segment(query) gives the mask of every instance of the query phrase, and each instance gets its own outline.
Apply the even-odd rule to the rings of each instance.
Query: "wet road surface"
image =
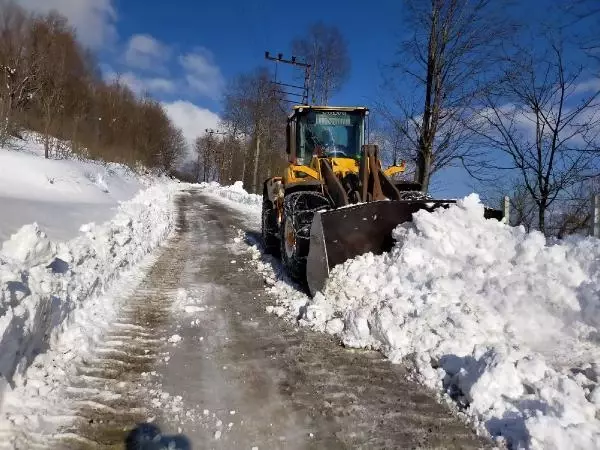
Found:
[[[28,437],[26,448],[122,448],[125,432],[141,421],[152,420],[169,433],[183,432],[192,442],[194,449],[244,449],[445,448],[483,448],[490,445],[435,400],[434,395],[409,379],[406,367],[391,364],[376,352],[343,349],[333,337],[301,328],[265,312],[265,307],[271,304],[264,289],[262,277],[253,271],[250,256],[232,242],[240,228],[251,235],[256,233],[256,218],[236,211],[224,201],[193,191],[178,198],[179,216],[178,231],[161,253],[136,292],[125,304],[119,319],[108,332],[105,343],[79,366],[66,391],[77,408],[76,421],[53,436]]]

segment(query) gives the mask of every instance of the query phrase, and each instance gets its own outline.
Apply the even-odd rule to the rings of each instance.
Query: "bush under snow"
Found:
[[[64,242],[52,242],[36,224],[24,226],[0,247],[0,405],[6,384],[14,384],[38,354],[45,351],[59,335],[73,312],[83,306],[88,298],[102,293],[119,274],[129,268],[162,242],[172,230],[176,219],[176,210],[172,196],[181,189],[179,185],[166,179],[141,192],[132,200],[122,203],[114,219],[102,225],[89,224],[82,226],[80,237]]]
[[[280,306],[270,309],[283,316],[282,306],[289,309],[288,317],[297,317],[300,305],[304,314],[301,322],[317,329],[340,335],[346,346],[380,348],[393,362],[408,358],[415,362],[420,380],[432,388],[444,390],[494,437],[505,439],[512,448],[600,448],[600,289],[600,240],[592,238],[568,240],[550,245],[539,232],[529,233],[483,217],[483,207],[476,195],[471,195],[448,209],[415,213],[412,222],[397,227],[393,234],[398,243],[390,253],[378,256],[366,254],[335,267],[323,292],[306,301],[288,285],[280,281],[271,289],[279,298]]]

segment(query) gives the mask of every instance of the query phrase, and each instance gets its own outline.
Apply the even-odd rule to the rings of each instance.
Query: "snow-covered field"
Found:
[[[14,388],[22,384],[27,369],[37,356],[53,346],[69,329],[69,338],[72,346],[83,350],[95,337],[96,324],[103,321],[114,305],[98,305],[97,298],[167,238],[174,228],[176,217],[174,197],[185,186],[162,176],[137,176],[123,166],[102,164],[84,160],[45,160],[29,148],[22,151],[0,149],[0,236],[10,235],[0,246],[0,408],[7,388]],[[45,227],[48,223],[57,225],[70,239],[62,240],[48,234]],[[92,221],[99,217],[104,218],[100,224]],[[119,200],[134,197],[124,202]]]
[[[6,240],[22,226],[26,224],[36,222],[50,238],[64,240],[77,236],[80,225],[90,222],[101,223],[111,219],[115,215],[120,202],[133,198],[138,191],[152,181],[153,177],[136,174],[124,165],[75,158],[67,159],[43,159],[44,149],[38,134],[26,134],[24,140],[15,139],[5,148],[0,148],[0,242]]]
[[[543,235],[483,218],[483,207],[476,195],[471,195],[448,209],[414,214],[414,222],[397,227],[394,233],[397,242],[391,253],[378,256],[362,255],[335,268],[323,292],[310,299],[291,285],[271,258],[262,256],[256,246],[252,248],[258,269],[263,273],[277,302],[270,311],[294,321],[301,315],[300,323],[339,336],[346,346],[377,348],[395,362],[406,360],[414,364],[419,381],[451,398],[459,408],[467,413],[478,428],[512,448],[600,448],[600,240],[592,238],[574,238],[558,242],[547,242]],[[224,188],[210,187],[212,194],[254,205],[256,216],[260,214],[260,201],[240,192],[241,186]]]

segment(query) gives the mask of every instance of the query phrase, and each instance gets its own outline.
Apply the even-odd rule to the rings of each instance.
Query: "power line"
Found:
[[[308,104],[311,69],[311,64],[302,61],[297,56],[293,56],[289,59],[284,58],[283,53],[279,53],[275,56],[272,56],[269,51],[265,51],[265,59],[276,63],[275,80],[271,83],[281,88],[275,91],[276,93],[287,95],[301,97],[301,104]],[[304,86],[299,86],[277,81],[278,72],[277,70],[279,63],[291,65],[304,70]],[[291,92],[283,90],[284,87],[293,90]],[[286,101],[290,100],[282,99]]]

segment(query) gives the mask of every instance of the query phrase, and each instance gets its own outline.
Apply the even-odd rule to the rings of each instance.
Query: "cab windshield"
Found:
[[[298,147],[298,156],[303,164],[308,164],[313,156],[359,158],[361,148],[364,142],[364,117],[361,111],[354,112],[334,111],[310,111],[299,120]]]

